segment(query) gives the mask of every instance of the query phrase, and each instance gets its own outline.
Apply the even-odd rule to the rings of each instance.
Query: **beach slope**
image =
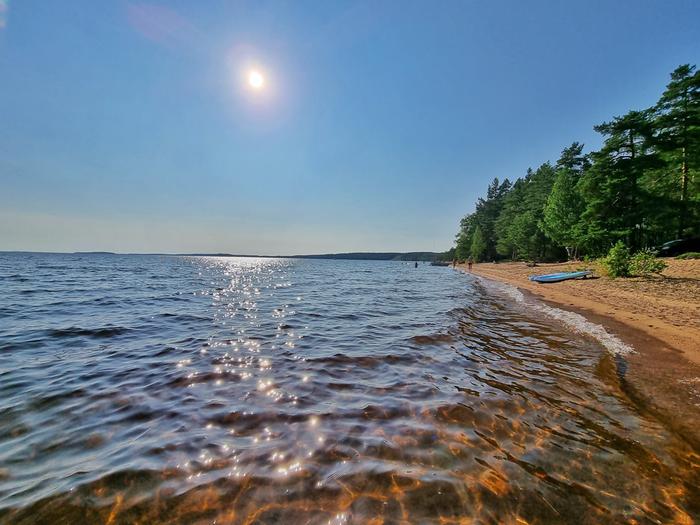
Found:
[[[634,348],[636,352],[626,357],[627,369],[622,381],[623,385],[634,400],[674,427],[696,446],[700,446],[700,260],[667,260],[668,267],[660,277],[613,279],[603,277],[544,284],[529,281],[528,276],[584,269],[585,263],[539,264],[535,267],[529,267],[523,263],[482,263],[473,265],[472,274],[512,285],[550,305],[579,313],[592,322],[601,325]],[[466,265],[459,265],[459,270],[468,271]]]

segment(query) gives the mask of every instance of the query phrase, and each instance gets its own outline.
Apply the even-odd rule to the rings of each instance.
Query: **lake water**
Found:
[[[700,518],[700,457],[684,442],[625,396],[618,378],[620,362],[602,344],[515,300],[501,288],[449,268],[394,262],[195,257],[26,254],[0,253],[0,523],[309,523],[690,523]]]

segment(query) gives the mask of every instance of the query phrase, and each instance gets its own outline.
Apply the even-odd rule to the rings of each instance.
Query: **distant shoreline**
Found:
[[[700,298],[700,261],[679,261],[671,260],[663,278],[643,279],[612,279],[605,278],[548,284],[533,283],[527,280],[528,275],[572,270],[581,264],[543,264],[531,269],[522,263],[485,263],[475,264],[472,271],[475,275],[515,286],[523,292],[551,306],[580,314],[593,323],[601,325],[634,349],[634,353],[624,356],[626,368],[620,375],[620,386],[635,403],[675,430],[700,452]],[[459,270],[468,272],[466,265],[460,264]]]
[[[252,258],[281,258],[304,259],[349,260],[403,261],[431,262],[439,259],[444,254],[440,252],[352,252],[321,254],[270,255],[237,254],[225,253],[125,253],[106,251],[49,252],[20,250],[0,250],[0,253],[52,254],[79,255],[141,255],[187,257],[229,257]]]

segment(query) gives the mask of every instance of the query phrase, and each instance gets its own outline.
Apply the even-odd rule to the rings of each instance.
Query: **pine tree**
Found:
[[[650,147],[651,128],[650,111],[632,111],[622,117],[616,117],[610,122],[598,125],[593,128],[607,137],[601,151],[592,154],[593,164],[581,181],[582,194],[587,203],[583,216],[587,225],[586,240],[588,246],[598,253],[606,251],[610,244],[621,239],[633,248],[641,248],[645,213],[649,207],[649,201],[643,190],[641,181],[648,170],[658,167],[658,157]]]
[[[548,251],[552,248],[541,225],[544,217],[544,209],[555,178],[555,171],[551,164],[545,163],[535,171],[528,169],[526,176],[522,179],[518,179],[512,189],[504,196],[501,213],[496,221],[497,249],[499,254],[513,257],[523,257],[534,259],[546,257]]]
[[[523,206],[526,182],[532,174],[532,170],[529,169],[525,179],[519,178],[513,185],[511,190],[505,195],[502,210],[495,224],[495,230],[497,238],[497,253],[515,260],[518,255],[518,249],[515,240],[512,226],[515,219],[523,210]]]
[[[560,245],[566,247],[569,257],[577,257],[579,246],[583,240],[583,225],[580,219],[584,209],[584,202],[578,189],[576,180],[570,171],[565,169],[559,169],[556,179],[545,206],[543,224],[546,235]]]
[[[500,183],[496,177],[490,184],[487,191],[486,199],[479,198],[476,205],[476,209],[474,215],[474,221],[480,228],[483,241],[485,245],[483,256],[488,259],[494,259],[497,255],[496,245],[497,243],[497,238],[495,230],[495,225],[503,206],[505,196],[511,188],[511,182],[507,179]]]
[[[634,250],[662,242],[674,236],[700,235],[700,74],[694,66],[685,65],[677,68],[671,75],[671,81],[654,108],[631,112],[594,127],[605,139],[600,151],[585,155],[582,144],[575,142],[563,150],[555,166],[546,163],[512,184],[507,180],[502,184],[496,179],[490,184],[485,198],[478,200],[475,212],[464,219],[457,238],[458,252],[491,258],[499,255],[514,258],[556,258],[563,254],[562,247],[569,247],[574,255],[581,248],[594,255],[604,254],[619,240]]]
[[[517,250],[520,256],[532,261],[536,261],[540,258],[542,245],[542,234],[538,227],[538,219],[533,210],[529,210],[518,215],[514,220],[510,228],[510,235]]]
[[[546,235],[556,243],[567,248],[569,258],[578,256],[578,249],[584,239],[583,232],[584,228],[581,218],[585,205],[578,184],[585,171],[590,168],[590,161],[588,155],[583,154],[583,144],[575,142],[570,146],[564,149],[556,165],[557,171],[556,177],[544,208],[543,228]]]
[[[584,171],[590,167],[590,160],[587,154],[583,154],[583,144],[574,141],[570,146],[562,150],[560,157],[556,164],[556,170],[566,169],[570,173],[576,177],[582,175]]]
[[[533,260],[551,257],[553,246],[549,239],[545,234],[543,222],[546,203],[555,181],[556,175],[555,168],[548,161],[539,167],[531,176],[525,188],[524,207],[524,217],[520,220],[519,225],[524,226],[526,221],[532,221],[533,225],[527,225],[526,229],[532,237],[525,246],[521,241],[521,252],[526,245],[528,252],[536,252],[529,254],[529,258]],[[557,247],[556,252],[561,251]]]
[[[677,201],[676,233],[680,238],[690,230],[700,234],[700,215],[697,208],[700,197],[700,190],[695,182],[700,164],[700,72],[695,71],[695,67],[687,64],[678,67],[671,75],[671,80],[656,106],[655,133],[656,143],[667,166],[666,172],[670,175],[672,199]]]

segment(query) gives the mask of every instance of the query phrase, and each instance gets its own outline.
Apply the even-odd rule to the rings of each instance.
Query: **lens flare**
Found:
[[[6,27],[7,21],[7,13],[9,9],[8,1],[6,0],[0,0],[0,29],[2,29]]]

